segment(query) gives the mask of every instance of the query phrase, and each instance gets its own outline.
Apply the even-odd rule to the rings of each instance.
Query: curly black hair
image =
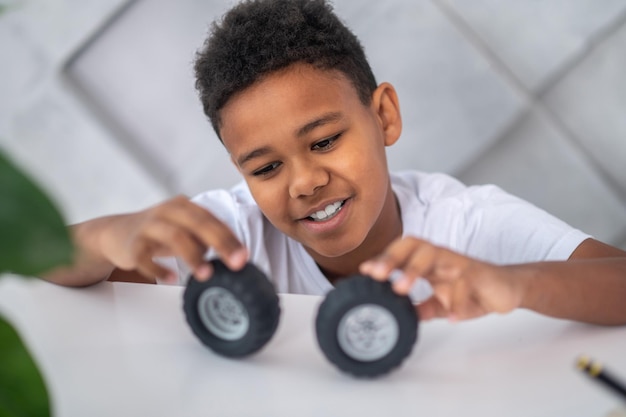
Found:
[[[341,71],[353,84],[362,103],[368,105],[377,83],[360,42],[333,12],[332,6],[325,0],[247,0],[237,5],[224,15],[221,21],[213,23],[209,36],[201,49],[197,52],[195,64],[196,85],[204,110],[220,139],[220,111],[232,96],[253,84],[263,76],[298,62],[308,63],[320,69]]]

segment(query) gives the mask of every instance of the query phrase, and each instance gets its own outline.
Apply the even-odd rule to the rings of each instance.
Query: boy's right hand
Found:
[[[193,272],[195,277],[200,280],[207,280],[212,274],[212,266],[203,258],[208,248],[213,248],[225,264],[234,270],[240,270],[245,264],[248,257],[247,251],[231,230],[211,213],[182,196],[178,196],[153,207],[134,213],[101,218],[98,243],[102,255],[116,267],[125,270],[135,270],[149,279],[160,278],[173,283],[177,274],[154,261],[154,257],[173,256],[181,258]]]

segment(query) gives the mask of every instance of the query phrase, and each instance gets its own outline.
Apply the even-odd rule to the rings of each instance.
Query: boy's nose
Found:
[[[294,164],[290,173],[289,193],[291,198],[295,198],[313,195],[320,188],[328,184],[330,177],[328,170],[321,166],[309,163],[301,163],[299,164]]]

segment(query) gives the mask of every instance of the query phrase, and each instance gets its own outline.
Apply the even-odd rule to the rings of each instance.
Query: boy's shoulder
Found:
[[[392,185],[396,193],[400,192],[415,197],[426,206],[437,203],[479,205],[483,203],[492,203],[501,199],[521,201],[518,197],[508,193],[497,186],[492,184],[478,185],[466,185],[449,174],[437,172],[426,172],[414,170],[407,170],[395,172],[390,174]]]
[[[421,201],[426,203],[445,198],[449,198],[461,195],[467,191],[469,188],[457,179],[445,173],[431,172],[426,172],[414,170],[403,170],[405,171],[392,172],[390,175],[392,185],[396,192],[403,191],[414,195]]]

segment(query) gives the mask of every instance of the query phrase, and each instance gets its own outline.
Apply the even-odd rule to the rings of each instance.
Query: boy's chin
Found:
[[[336,242],[330,242],[317,244],[309,246],[306,246],[307,250],[311,255],[315,254],[320,257],[327,258],[337,258],[348,255],[359,247],[357,244],[340,244]]]

